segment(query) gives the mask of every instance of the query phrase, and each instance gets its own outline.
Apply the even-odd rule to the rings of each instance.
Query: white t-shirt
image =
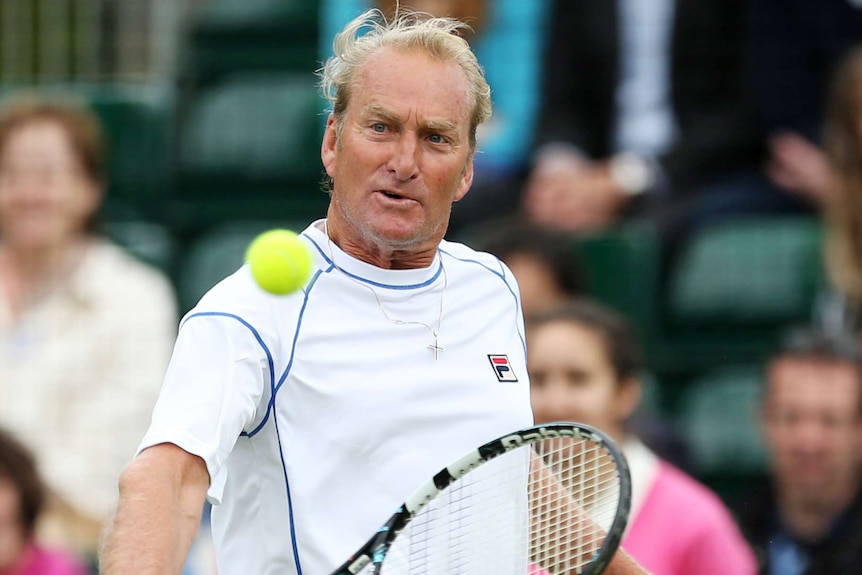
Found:
[[[479,444],[532,423],[522,317],[516,283],[510,271],[496,258],[444,240],[430,268],[387,271],[350,257],[328,241],[317,222],[302,233],[315,257],[315,271],[303,290],[287,296],[272,296],[257,288],[246,266],[214,287],[183,320],[164,386],[141,449],[163,442],[174,443],[205,460],[211,480],[208,498],[214,504],[212,522],[219,574],[329,573],[356,551],[415,489],[437,471]],[[441,295],[444,308],[439,330],[439,359],[429,347],[440,316]],[[425,323],[399,324],[393,320]]]

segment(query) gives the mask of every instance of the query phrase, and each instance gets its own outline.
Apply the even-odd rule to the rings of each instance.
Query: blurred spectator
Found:
[[[834,174],[833,187],[827,206],[829,236],[828,241],[828,260],[830,275],[837,289],[843,294],[858,308],[862,303],[862,45],[848,54],[835,76],[826,124],[826,148]]]
[[[755,571],[754,557],[720,499],[706,488],[658,456],[638,440],[627,423],[636,410],[641,398],[640,373],[642,369],[641,351],[630,329],[623,320],[605,308],[586,301],[576,301],[533,318],[527,324],[528,361],[534,417],[537,423],[566,420],[583,422],[605,431],[620,444],[629,463],[633,486],[632,510],[628,530],[621,545],[653,575],[753,575]]]
[[[550,41],[545,55],[540,118],[533,169],[525,188],[522,207],[538,223],[572,231],[602,229],[624,216],[645,215],[656,221],[665,238],[674,239],[691,225],[731,212],[764,212],[797,208],[760,173],[762,148],[750,123],[750,108],[744,85],[745,24],[747,5],[746,0],[701,0],[695,3],[676,0],[555,0],[552,7]]]
[[[862,372],[860,368],[858,343],[826,336],[813,331],[795,334],[768,364],[761,413],[762,425],[770,459],[771,487],[763,492],[755,491],[740,516],[743,529],[757,553],[762,575],[813,575],[862,573],[862,493],[860,489],[860,451],[862,444]]]
[[[0,575],[83,575],[87,572],[86,567],[73,556],[67,553],[47,550],[36,542],[35,533],[36,524],[42,512],[46,494],[32,455],[14,438],[4,430],[0,430]]]
[[[516,211],[520,183],[527,168],[537,112],[541,54],[546,25],[547,0],[417,0],[396,2],[392,0],[323,0],[322,5],[323,38],[329,40],[349,21],[365,9],[378,7],[386,14],[393,14],[396,4],[426,12],[436,16],[451,16],[466,22],[473,28],[474,34],[467,38],[485,72],[492,91],[494,114],[478,131],[474,179],[470,193],[454,206],[449,227],[450,233],[457,233],[473,223]],[[330,56],[332,47],[328,44],[320,47],[323,58]]]
[[[574,247],[574,240],[570,236],[529,223],[516,221],[498,221],[479,241],[480,249],[498,257],[510,268],[519,286],[524,315],[528,317],[538,312],[557,306],[573,297],[583,295],[586,289],[585,278]]]
[[[175,337],[177,314],[172,287],[162,274],[132,258],[96,232],[96,215],[105,189],[103,148],[98,122],[86,108],[68,102],[50,101],[33,97],[14,100],[0,110],[0,424],[11,430],[34,452],[51,494],[41,535],[91,554],[95,550],[101,525],[113,510],[118,474],[132,456],[146,428]]]
[[[830,188],[830,170],[821,148],[821,127],[829,81],[837,64],[854,44],[862,42],[862,3],[854,0],[750,0],[749,82],[753,91],[759,137],[768,144],[767,174],[773,182],[781,188],[819,203],[823,201]]]

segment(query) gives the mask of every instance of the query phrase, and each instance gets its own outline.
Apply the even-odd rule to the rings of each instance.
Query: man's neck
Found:
[[[827,536],[837,518],[849,507],[857,493],[860,485],[858,479],[852,483],[842,486],[835,486],[827,493],[822,493],[815,497],[783,495],[779,492],[779,512],[783,523],[788,531],[795,539],[806,542],[818,542]]]

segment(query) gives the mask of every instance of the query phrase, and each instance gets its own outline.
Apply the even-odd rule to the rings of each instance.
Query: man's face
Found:
[[[470,103],[467,77],[456,64],[440,62],[417,50],[407,51],[386,48],[369,57],[358,73],[339,135],[333,117],[329,120],[322,147],[322,159],[328,175],[334,180],[330,215],[347,241],[380,249],[416,251],[435,248],[446,231],[452,203],[465,195],[472,181],[472,153],[469,143]]]
[[[778,486],[788,496],[815,504],[839,486],[843,488],[854,484],[858,477],[860,461],[860,426],[858,373],[852,364],[814,359],[784,357],[771,364],[768,375],[768,388],[763,411],[764,430],[771,456],[774,476]]]

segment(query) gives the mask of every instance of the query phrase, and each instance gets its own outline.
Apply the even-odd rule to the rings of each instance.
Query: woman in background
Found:
[[[757,571],[754,556],[722,502],[716,495],[675,467],[658,457],[631,432],[628,422],[638,407],[641,397],[640,374],[643,368],[640,348],[627,324],[610,310],[586,300],[577,300],[527,319],[527,343],[532,405],[536,424],[558,421],[579,421],[605,431],[620,445],[629,463],[633,490],[631,515],[622,546],[642,565],[654,575],[752,575]]]
[[[15,99],[0,109],[0,425],[8,429],[33,452],[50,493],[39,535],[47,540],[72,547],[85,555],[95,554],[101,526],[115,506],[117,478],[143,436],[169,358],[176,330],[177,314],[173,290],[164,274],[136,260],[97,232],[96,219],[106,185],[103,143],[99,124],[89,109],[70,102],[33,97]]]

